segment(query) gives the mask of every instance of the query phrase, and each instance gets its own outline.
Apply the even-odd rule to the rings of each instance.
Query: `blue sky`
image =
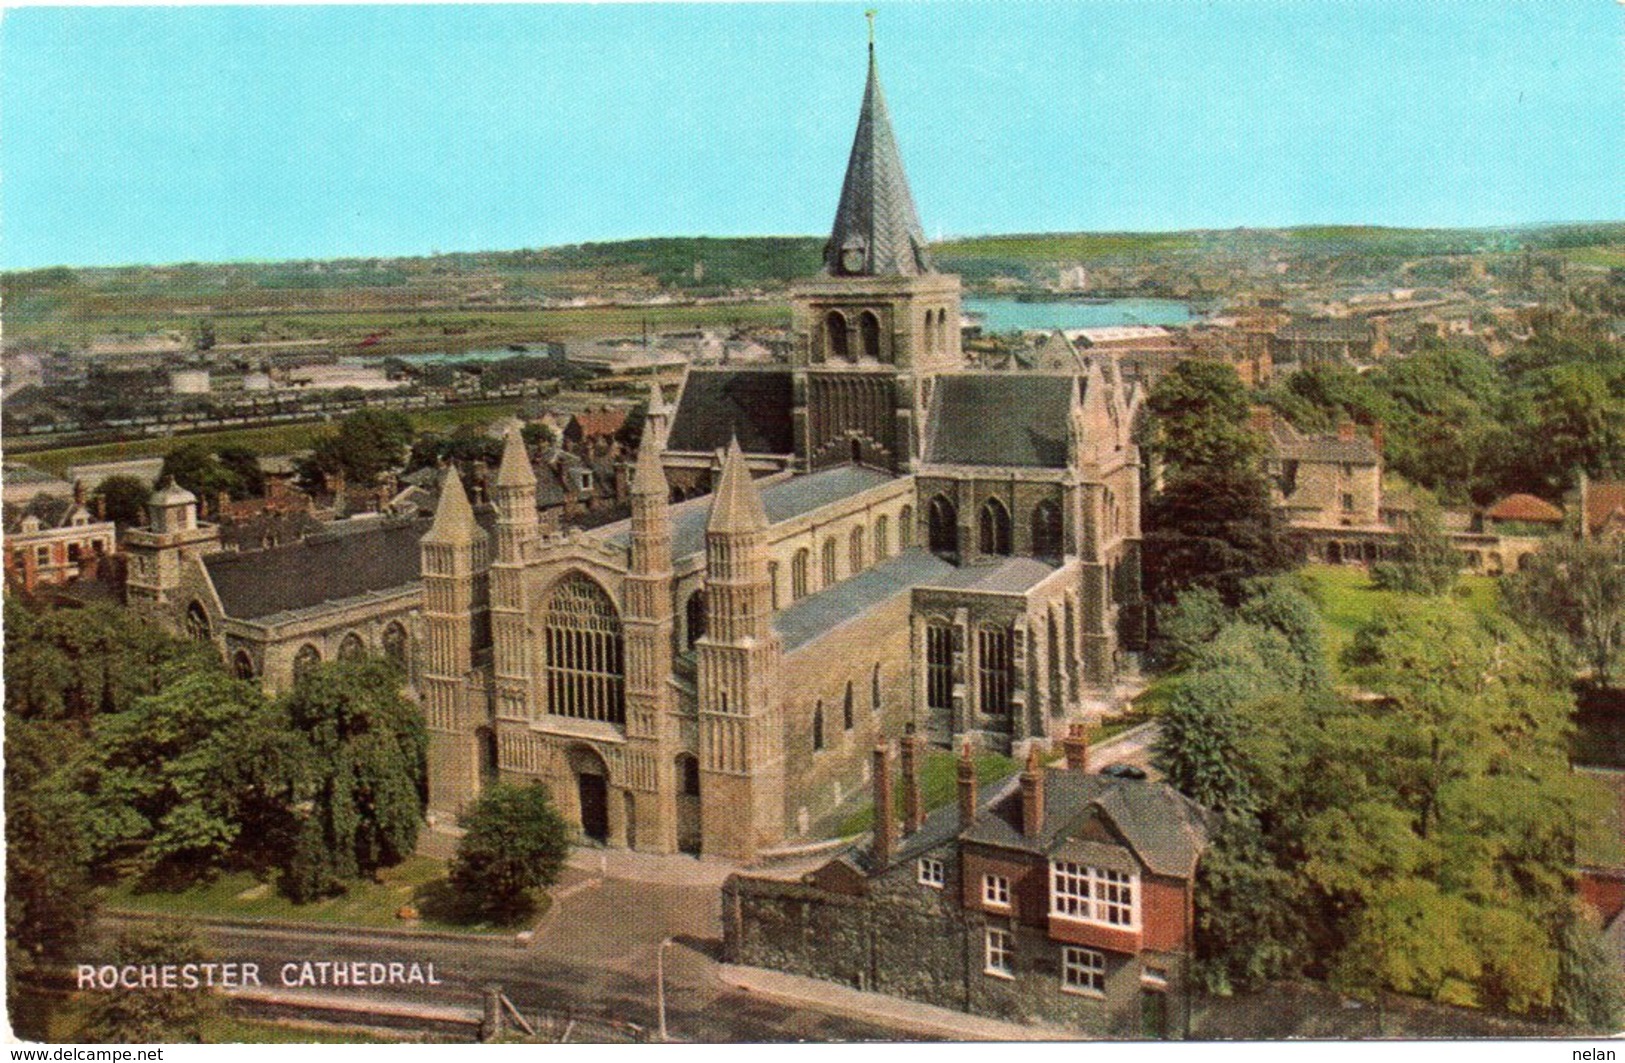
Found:
[[[390,255],[524,247],[655,235],[825,233],[833,213],[862,88],[865,34],[862,5],[834,4],[17,8],[0,20],[0,266]],[[1625,5],[1609,0],[1430,2],[1081,2],[1058,4],[882,3],[877,21],[882,77],[924,225],[930,236],[1039,231],[1265,226],[1323,222],[1453,226],[1625,218],[1625,84],[1621,63]]]

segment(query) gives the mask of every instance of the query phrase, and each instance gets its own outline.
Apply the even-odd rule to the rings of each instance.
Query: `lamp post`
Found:
[[[672,937],[666,937],[661,942],[657,950],[656,979],[656,989],[659,1041],[664,1044],[668,1041],[664,979],[664,957],[666,949],[673,943]]]

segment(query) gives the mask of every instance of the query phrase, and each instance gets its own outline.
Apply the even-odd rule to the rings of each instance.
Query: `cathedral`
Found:
[[[964,744],[1019,755],[1109,706],[1122,650],[1138,647],[1143,625],[1139,565],[1140,459],[1130,431],[1139,397],[1108,364],[1080,374],[973,371],[960,350],[960,280],[933,267],[893,135],[870,44],[866,91],[821,274],[792,288],[792,357],[787,367],[691,369],[672,405],[655,387],[631,485],[631,519],[585,531],[543,532],[536,507],[537,478],[519,435],[512,433],[489,493],[495,520],[479,515],[454,471],[448,475],[431,528],[421,538],[421,615],[412,668],[430,733],[430,810],[446,815],[467,804],[487,777],[542,780],[581,835],[615,847],[747,858],[798,839],[864,789],[874,745],[911,731],[940,746]]]

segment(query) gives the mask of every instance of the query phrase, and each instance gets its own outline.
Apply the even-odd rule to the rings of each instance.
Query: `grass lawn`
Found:
[[[336,431],[336,423],[308,422],[165,437],[144,437],[120,442],[16,454],[17,460],[60,477],[72,465],[163,456],[182,443],[197,443],[213,448],[229,445],[244,446],[260,454],[284,454],[310,449],[318,437]],[[465,424],[480,426],[511,416],[520,405],[512,400],[505,402],[448,406],[408,413],[416,430],[443,432]]]
[[[203,1031],[207,1043],[322,1043],[345,1044],[388,1043],[419,1040],[408,1033],[395,1037],[382,1032],[363,1031],[335,1025],[308,1026],[242,1018],[222,1014],[214,1021],[206,1024]],[[47,1043],[83,1043],[83,1029],[90,1016],[91,998],[87,995],[56,996],[24,989],[20,1006],[27,1008],[45,1007],[49,1009],[45,1033]]]
[[[128,879],[105,891],[103,901],[108,908],[171,915],[277,920],[387,928],[419,928],[479,933],[509,933],[520,927],[459,923],[430,914],[446,908],[446,862],[414,855],[398,866],[381,871],[378,882],[356,881],[343,895],[305,904],[295,904],[278,892],[274,882],[243,872],[221,875],[213,881],[176,892],[158,890],[142,892]],[[404,905],[419,909],[420,919],[400,920],[396,914]],[[548,909],[545,895],[526,922],[532,924]]]
[[[1335,673],[1340,672],[1339,660],[1343,649],[1351,642],[1357,630],[1380,612],[1391,610],[1402,596],[1394,592],[1379,590],[1372,585],[1368,571],[1352,566],[1308,565],[1299,571],[1312,597],[1317,601],[1323,621],[1326,647]],[[1461,577],[1456,593],[1472,611],[1484,616],[1498,610],[1498,589],[1493,577],[1469,575]]]
[[[929,811],[955,801],[957,792],[957,754],[949,751],[931,750],[926,753],[920,769],[922,796]],[[975,756],[978,781],[982,786],[1004,779],[1019,769],[1020,765],[1016,760],[999,754],[983,753]],[[870,801],[854,811],[837,828],[837,836],[844,837],[864,832],[872,827],[874,814],[873,805]],[[894,786],[894,808],[903,809],[903,784],[900,777]]]

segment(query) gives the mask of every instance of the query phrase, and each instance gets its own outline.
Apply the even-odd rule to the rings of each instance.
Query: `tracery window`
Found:
[[[953,629],[948,625],[937,621],[927,625],[926,636],[927,670],[927,705],[931,710],[948,710],[952,708],[953,674]]]
[[[392,622],[385,629],[382,636],[382,645],[385,656],[400,667],[406,667],[408,663],[408,636],[404,627],[398,622]]]
[[[1010,710],[1013,673],[1010,630],[1004,627],[984,626],[978,630],[980,711],[986,714],[1007,714]]]
[[[549,603],[544,624],[545,672],[549,709],[553,714],[625,725],[623,643],[622,625],[614,604],[596,583],[582,575],[572,575],[558,584]]]
[[[883,514],[876,519],[874,530],[874,558],[876,562],[884,561],[889,555],[889,521],[887,516]]]
[[[861,572],[865,566],[865,543],[864,528],[860,526],[852,529],[849,539],[849,571],[853,574]]]
[[[341,641],[338,653],[339,659],[343,661],[354,661],[363,658],[366,653],[365,645],[361,637],[356,632],[349,632]]]
[[[809,552],[805,547],[795,553],[792,564],[792,600],[799,600],[807,596],[809,590],[808,585]]]
[[[1009,512],[999,500],[990,497],[982,506],[979,515],[979,551],[986,555],[1008,556],[1011,552],[1011,541]]]
[[[899,539],[900,549],[908,549],[912,547],[914,539],[914,512],[912,506],[904,506],[900,512],[899,519]]]
[[[824,587],[832,586],[837,580],[837,552],[836,543],[833,537],[825,540],[822,549],[822,579]]]
[[[862,353],[864,357],[877,360],[881,358],[881,331],[879,318],[874,312],[865,310],[859,318],[862,346]]]
[[[321,654],[315,645],[306,642],[296,654],[293,663],[293,674],[296,679],[310,673],[322,662]]]
[[[928,537],[929,547],[932,552],[941,555],[956,555],[959,549],[958,542],[957,512],[952,502],[939,495],[932,498],[928,505]]]
[[[192,601],[188,607],[185,618],[185,626],[187,634],[190,638],[201,641],[208,641],[211,636],[211,628],[205,608],[198,601]]]
[[[831,311],[825,318],[825,348],[826,358],[845,360],[849,358],[849,345],[847,319],[838,311]]]

